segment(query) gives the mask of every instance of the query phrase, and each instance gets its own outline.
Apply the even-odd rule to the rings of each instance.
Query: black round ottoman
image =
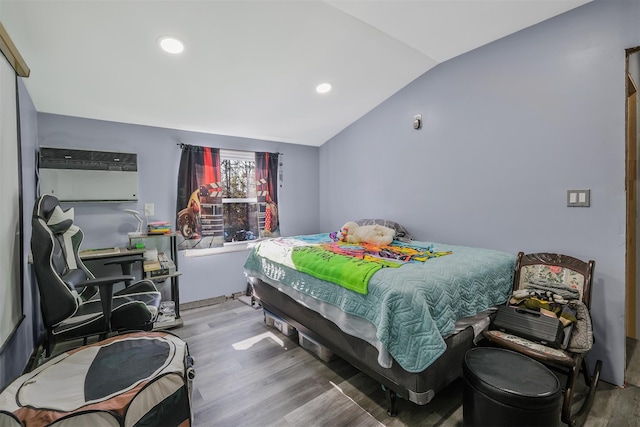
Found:
[[[463,363],[464,386],[463,391],[463,420],[465,426],[555,426],[559,425],[562,400],[560,383],[554,373],[540,363],[524,355],[505,349],[486,347],[479,347],[468,350],[465,355]]]

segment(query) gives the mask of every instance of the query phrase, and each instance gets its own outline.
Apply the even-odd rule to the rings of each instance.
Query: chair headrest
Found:
[[[51,195],[43,195],[39,200],[36,206],[36,214],[39,218],[43,219],[54,234],[61,234],[67,231],[73,224],[74,214],[73,207],[66,210],[62,209],[57,198]]]

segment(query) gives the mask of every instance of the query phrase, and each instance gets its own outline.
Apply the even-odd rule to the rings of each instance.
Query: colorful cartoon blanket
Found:
[[[379,270],[386,267],[397,268],[408,262],[424,262],[430,258],[447,255],[452,252],[434,252],[433,246],[426,248],[416,247],[399,242],[384,246],[378,246],[368,243],[349,243],[336,241],[322,243],[308,242],[308,245],[297,245],[292,248],[291,257],[293,264],[297,270],[339,285],[362,294],[366,294],[368,282],[373,274]],[[287,244],[285,239],[277,239],[273,244]]]

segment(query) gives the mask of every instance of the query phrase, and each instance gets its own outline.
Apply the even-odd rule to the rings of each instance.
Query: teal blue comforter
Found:
[[[453,332],[456,321],[505,302],[510,294],[516,257],[510,254],[494,250],[427,242],[411,242],[413,246],[433,247],[435,251],[452,251],[451,255],[431,259],[423,263],[408,263],[398,268],[383,268],[373,275],[368,284],[368,294],[364,295],[297,271],[277,243],[284,243],[296,246],[331,240],[328,234],[267,240],[259,243],[250,252],[245,264],[246,274],[275,281],[334,306],[349,314],[366,319],[375,325],[377,338],[400,366],[409,372],[421,372],[437,359],[447,348],[443,337]]]

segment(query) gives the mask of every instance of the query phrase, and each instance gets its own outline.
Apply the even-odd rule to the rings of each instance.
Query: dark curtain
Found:
[[[276,237],[280,236],[279,223],[277,189],[278,157],[279,153],[257,152],[255,158],[257,195],[259,208],[258,212],[260,233],[260,237]]]
[[[224,241],[224,233],[222,219],[222,194],[220,190],[221,185],[220,154],[218,148],[204,147],[183,144],[178,174],[177,195],[176,207],[177,211],[177,230],[189,244],[181,244],[179,248],[198,248],[222,245]]]

